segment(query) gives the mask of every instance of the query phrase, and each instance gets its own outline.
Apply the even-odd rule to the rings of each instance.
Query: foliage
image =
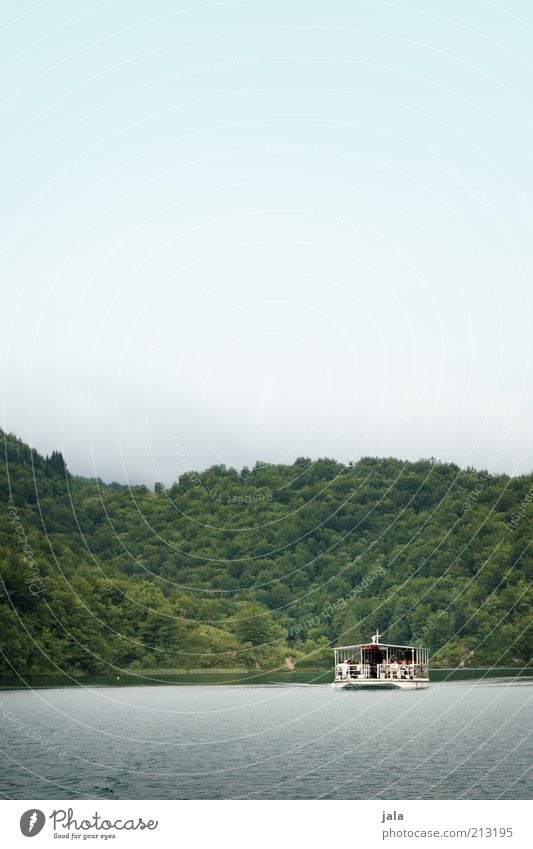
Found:
[[[125,668],[191,668],[282,667],[287,655],[300,666],[329,664],[332,644],[366,641],[378,626],[389,643],[414,641],[430,647],[435,665],[526,665],[531,658],[531,550],[533,475],[514,478],[427,460],[409,463],[394,459],[365,458],[347,466],[325,457],[315,462],[301,457],[293,465],[258,464],[240,471],[219,465],[200,473],[188,472],[170,487],[124,486],[70,475],[59,451],[46,459],[12,435],[1,433],[6,459],[0,471],[0,492],[4,508],[0,515],[0,640],[3,671],[93,673]]]

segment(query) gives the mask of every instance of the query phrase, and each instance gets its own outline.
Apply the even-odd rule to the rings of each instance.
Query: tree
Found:
[[[282,628],[274,622],[271,613],[259,604],[255,602],[250,602],[239,605],[238,617],[235,627],[235,633],[240,640],[244,643],[251,643],[252,646],[262,646],[270,643],[276,640],[281,640],[285,636]]]

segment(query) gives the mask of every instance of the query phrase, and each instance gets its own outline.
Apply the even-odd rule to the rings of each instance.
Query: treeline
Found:
[[[300,459],[291,465],[258,464],[240,471],[222,466],[182,475],[171,487],[124,486],[70,475],[60,452],[44,458],[15,437],[0,432],[6,455],[0,467],[0,493],[4,508],[0,516],[0,671],[98,673],[119,669],[266,668],[288,665],[326,666],[331,663],[330,645],[366,641],[378,626],[388,642],[419,642],[431,648],[433,665],[527,665],[531,657],[531,550],[533,475],[511,478],[430,460],[408,463],[393,459],[366,458],[347,466],[330,459]]]

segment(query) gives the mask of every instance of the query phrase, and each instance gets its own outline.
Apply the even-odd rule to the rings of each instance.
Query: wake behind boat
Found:
[[[335,648],[335,677],[332,686],[335,690],[348,689],[422,689],[429,687],[428,665],[429,650],[418,646],[407,646],[381,643],[379,631],[372,638],[372,643],[339,647]]]

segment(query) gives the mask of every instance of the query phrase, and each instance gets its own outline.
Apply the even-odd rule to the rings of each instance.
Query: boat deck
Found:
[[[336,689],[425,689],[429,683],[428,667],[429,653],[427,649],[417,646],[387,644],[379,642],[379,632],[372,639],[372,643],[349,646],[342,646],[335,649],[335,676],[332,686]]]

